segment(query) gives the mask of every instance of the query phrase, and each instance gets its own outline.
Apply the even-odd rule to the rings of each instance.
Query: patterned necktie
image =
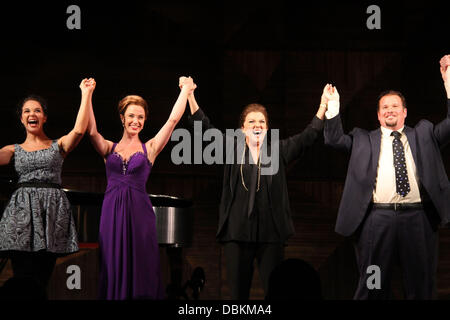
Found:
[[[402,134],[396,131],[391,132],[391,136],[394,136],[393,145],[393,157],[395,170],[396,182],[396,192],[403,197],[404,197],[408,194],[410,190],[410,186],[408,178],[405,157],[404,148],[400,138]]]

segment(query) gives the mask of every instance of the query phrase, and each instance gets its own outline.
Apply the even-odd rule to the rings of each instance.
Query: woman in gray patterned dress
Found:
[[[14,159],[14,166],[19,178],[18,185],[2,215],[0,222],[0,255],[10,257],[13,269],[14,278],[30,278],[44,289],[47,285],[56,262],[56,256],[72,253],[78,251],[78,245],[75,227],[68,199],[61,187],[61,171],[64,158],[73,150],[83,137],[89,121],[89,109],[96,83],[93,79],[83,79],[80,85],[82,96],[81,103],[74,128],[66,135],[58,139],[52,140],[47,137],[44,131],[43,126],[47,119],[47,108],[42,98],[35,96],[27,97],[19,107],[18,112],[21,121],[26,131],[26,140],[21,144],[8,145],[0,149],[0,165],[7,165]]]

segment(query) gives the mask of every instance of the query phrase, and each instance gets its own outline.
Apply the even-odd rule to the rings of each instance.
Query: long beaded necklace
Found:
[[[244,150],[242,155],[242,159],[240,168],[241,178],[242,184],[246,191],[248,191],[248,189],[245,184],[243,176],[243,165],[245,156],[246,144],[244,146]],[[257,188],[256,192],[258,192],[260,188],[260,179],[261,167],[260,154],[258,157],[258,173]]]

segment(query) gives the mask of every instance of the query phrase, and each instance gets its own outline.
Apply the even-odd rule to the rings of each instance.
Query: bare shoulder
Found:
[[[7,145],[0,149],[0,165],[5,165],[9,163],[13,157],[14,155],[15,146],[13,145]]]
[[[114,142],[109,140],[107,140],[105,139],[106,148],[105,153],[105,155],[109,155],[107,154],[111,153],[112,148],[114,144]]]
[[[58,146],[61,147],[62,147],[63,141],[67,135],[65,135],[63,136],[58,139],[56,139],[57,141]]]
[[[104,161],[106,161],[106,157],[112,152],[112,147],[113,149],[114,142],[109,140],[103,139],[101,144],[95,144],[94,142],[94,147],[99,154],[103,157]]]
[[[15,146],[13,145],[9,145],[2,147],[0,150],[0,165],[5,165],[9,164],[14,155]]]
[[[0,151],[11,152],[9,153],[14,153],[15,149],[15,145],[8,145],[4,146],[4,147],[0,149]]]
[[[66,150],[64,148],[64,140],[66,136],[67,135],[63,136],[58,139],[55,140],[57,140],[57,144],[61,154],[65,157],[67,154]]]

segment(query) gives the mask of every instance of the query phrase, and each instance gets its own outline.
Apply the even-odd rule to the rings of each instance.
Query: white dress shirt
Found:
[[[396,181],[393,157],[393,149],[392,145],[394,137],[390,134],[394,131],[381,126],[381,138],[380,153],[378,162],[377,175],[373,195],[373,203],[412,203],[421,202],[420,192],[418,185],[419,181],[416,168],[410,147],[406,135],[403,133],[404,127],[398,130],[396,130],[402,134],[400,139],[403,145],[404,149],[407,172],[410,188],[410,192],[404,197],[400,196],[396,191]]]

